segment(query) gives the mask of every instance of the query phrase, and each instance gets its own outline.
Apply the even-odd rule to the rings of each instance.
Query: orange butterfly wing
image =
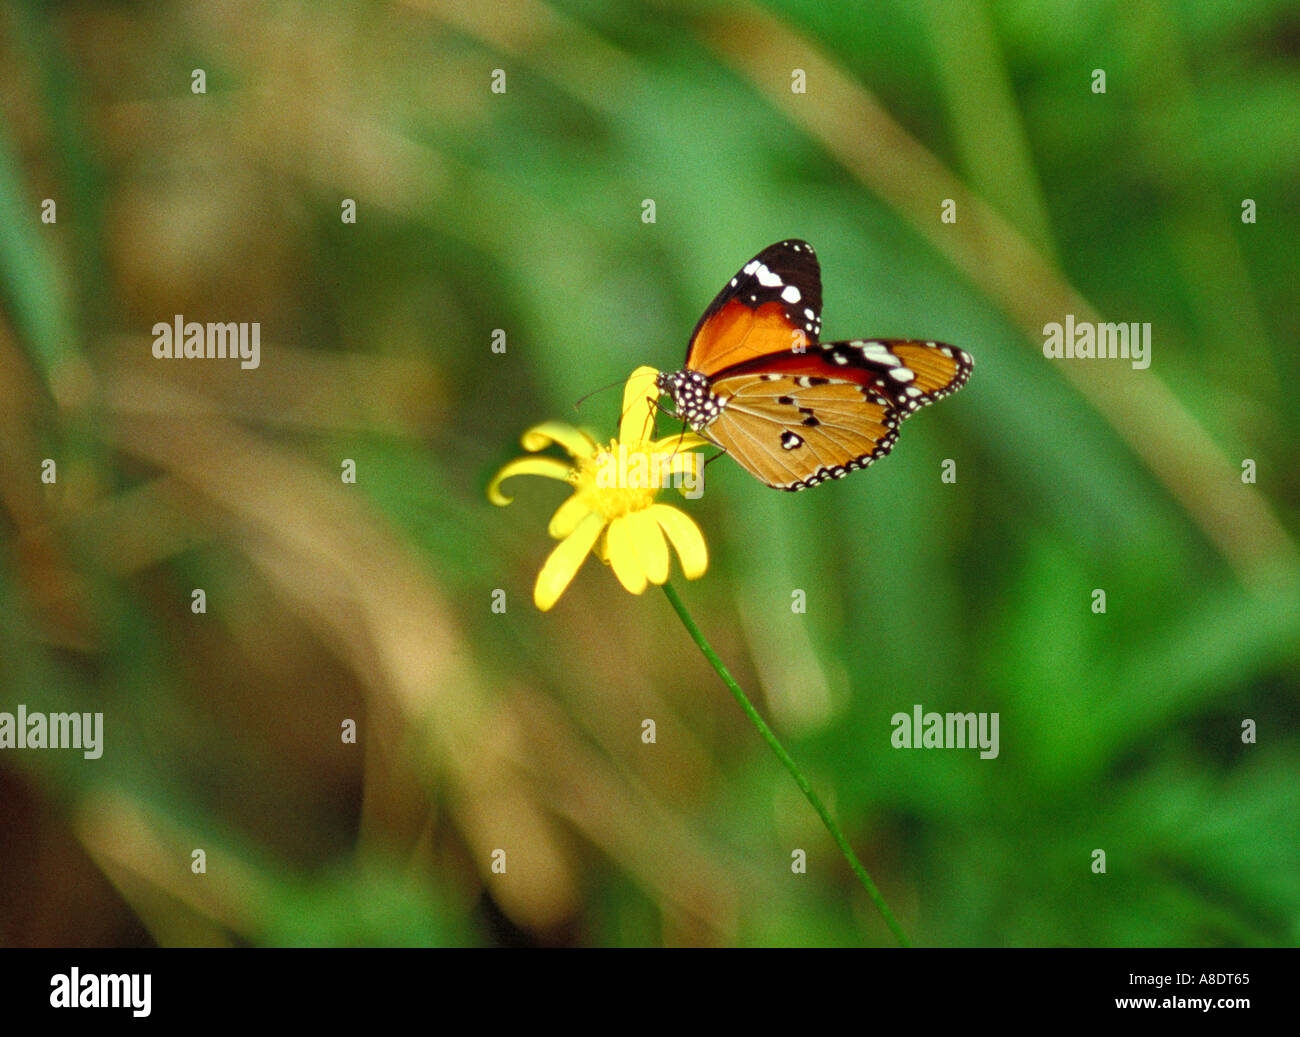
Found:
[[[875,389],[905,416],[961,388],[969,378],[974,365],[973,358],[962,349],[942,342],[889,339],[859,339],[839,342],[818,343],[804,352],[758,357],[725,370],[713,380],[715,384],[728,375],[761,372],[835,378]]]
[[[820,330],[821,290],[819,264],[811,245],[803,241],[789,240],[767,247],[737,272],[705,311],[692,332],[685,367],[712,376],[725,369],[767,355],[780,354],[815,343]]]
[[[723,404],[720,415],[703,433],[768,486],[791,491],[800,490],[865,466],[888,453],[897,438],[900,415],[874,387],[826,377],[756,372],[719,377],[713,388]]]

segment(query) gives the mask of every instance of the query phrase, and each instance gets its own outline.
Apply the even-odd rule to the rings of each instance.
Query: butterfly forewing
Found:
[[[771,487],[797,491],[830,478],[839,478],[889,452],[896,440],[899,416],[886,399],[871,387],[827,377],[753,372],[720,378],[713,388],[723,402],[723,419],[710,424],[706,434],[754,475]]]
[[[819,266],[814,249],[806,242],[792,239],[769,246],[742,267],[707,308],[692,334],[687,354],[687,367],[711,375],[757,357],[804,348],[818,340],[822,300]]]

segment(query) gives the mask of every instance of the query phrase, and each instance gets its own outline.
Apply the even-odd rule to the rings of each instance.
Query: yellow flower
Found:
[[[505,465],[488,486],[488,495],[494,504],[505,505],[512,501],[499,490],[504,479],[525,473],[568,481],[575,490],[553,515],[548,526],[549,535],[560,541],[545,562],[535,584],[534,599],[539,610],[550,609],[569,585],[590,550],[611,566],[622,585],[631,593],[641,594],[649,583],[663,585],[669,573],[668,541],[675,547],[688,580],[703,576],[708,563],[706,543],[696,523],[678,508],[655,502],[656,491],[677,475],[685,486],[702,487],[701,455],[691,451],[708,443],[697,435],[685,431],[653,442],[657,371],[645,365],[635,370],[626,384],[618,438],[601,447],[588,433],[563,423],[547,421],[524,432],[521,445],[533,454],[556,442],[571,454],[572,464],[550,457],[523,457]]]

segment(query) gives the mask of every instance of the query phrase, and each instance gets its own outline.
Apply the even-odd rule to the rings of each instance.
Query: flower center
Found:
[[[663,485],[662,460],[644,450],[633,449],[614,440],[591,457],[582,459],[571,479],[590,509],[598,513],[608,522],[632,512],[643,510],[653,505],[658,488]]]

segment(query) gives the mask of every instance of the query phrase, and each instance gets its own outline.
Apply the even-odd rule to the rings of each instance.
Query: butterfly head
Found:
[[[710,389],[709,378],[697,371],[686,369],[676,372],[659,374],[656,379],[656,387],[673,399],[677,416],[687,423],[691,429],[698,432],[714,421],[722,411],[722,402]]]

